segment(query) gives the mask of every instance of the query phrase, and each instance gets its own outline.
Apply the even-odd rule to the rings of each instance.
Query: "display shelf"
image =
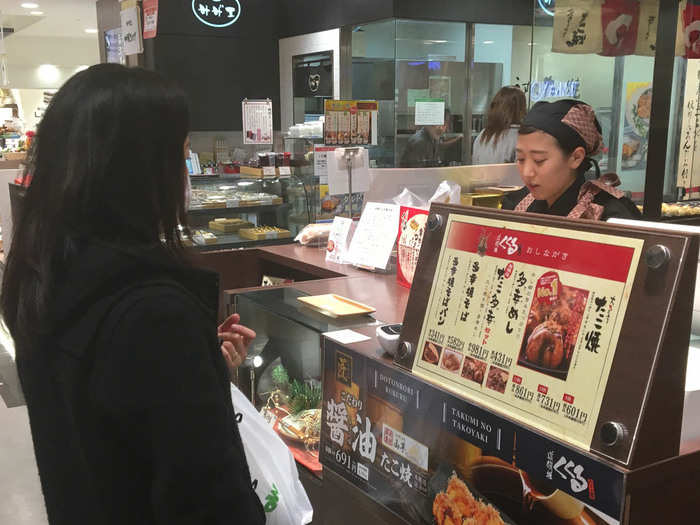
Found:
[[[209,244],[201,244],[195,243],[195,247],[202,251],[211,251],[235,248],[243,248],[264,246],[294,243],[292,238],[262,240],[252,240],[243,238],[236,233],[224,234],[215,232],[207,228],[198,228],[204,231],[211,233],[217,237],[217,243]]]
[[[188,210],[188,213],[193,216],[213,216],[225,212],[252,213],[261,212],[274,210],[284,205],[284,201],[280,203],[268,205],[256,205],[248,206],[230,207],[208,208],[197,208]]]

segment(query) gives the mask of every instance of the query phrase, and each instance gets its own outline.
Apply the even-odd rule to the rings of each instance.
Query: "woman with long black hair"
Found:
[[[255,335],[230,319],[216,331],[218,280],[216,275],[189,267],[182,256],[179,228],[185,224],[186,175],[183,150],[189,131],[189,117],[185,95],[155,72],[105,64],[77,73],[56,94],[42,119],[28,162],[33,177],[16,227],[2,285],[2,313],[15,341],[18,369],[27,402],[35,451],[50,524],[264,524],[264,512],[254,492],[230,398],[229,369],[244,358],[249,338]]]

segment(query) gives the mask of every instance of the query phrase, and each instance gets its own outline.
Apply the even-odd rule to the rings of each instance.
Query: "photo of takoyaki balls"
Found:
[[[452,351],[448,349],[445,349],[440,367],[448,371],[456,373],[460,370],[462,363],[463,356],[456,352]]]
[[[442,351],[442,347],[431,342],[426,342],[423,350],[422,359],[424,361],[431,364],[437,365],[440,359]]]
[[[487,363],[470,357],[466,357],[462,369],[461,376],[479,384],[483,384],[487,366]]]
[[[496,391],[500,393],[504,393],[508,382],[509,374],[507,371],[500,368],[492,365],[489,370],[488,375],[486,381],[486,387],[492,390]]]
[[[589,292],[584,290],[561,284],[559,297],[553,302],[540,302],[536,294],[530,309],[518,360],[519,364],[563,380],[567,377],[578,335]]]

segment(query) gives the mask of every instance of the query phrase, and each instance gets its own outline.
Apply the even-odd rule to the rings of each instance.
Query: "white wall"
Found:
[[[328,51],[333,51],[333,99],[340,99],[340,28],[326,31],[281,39],[279,43],[280,65],[281,124],[281,130],[285,131],[294,124],[293,105],[293,56]]]
[[[21,89],[33,89],[58,88],[81,66],[99,63],[99,50],[96,38],[34,37],[17,34],[8,36],[5,40],[5,46],[7,54],[9,87]],[[41,65],[51,65],[56,67],[39,69]]]

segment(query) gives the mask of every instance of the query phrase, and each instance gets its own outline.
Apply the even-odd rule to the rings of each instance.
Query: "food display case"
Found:
[[[698,410],[685,388],[699,239],[689,234],[449,205],[433,204],[395,358],[382,354],[371,327],[353,328],[370,339],[345,345],[326,337],[324,344],[323,407],[320,454],[326,478],[343,480],[326,489],[326,500],[337,509],[337,524],[355,523],[358,493],[385,510],[385,517],[372,523],[450,524],[455,523],[521,524],[608,524],[695,523],[698,507],[696,489],[700,474],[700,434],[694,421]]]
[[[188,220],[191,231],[191,243],[201,250],[213,250],[290,242],[299,229],[298,225],[290,224],[290,215],[294,213],[297,207],[306,205],[294,200],[294,189],[297,182],[290,177],[255,178],[236,175],[218,175],[216,176],[191,176],[191,198],[188,213]]]
[[[308,291],[301,290],[296,287],[283,287],[241,293],[233,296],[233,308],[257,335],[249,350],[245,363],[239,368],[238,386],[252,401],[289,447],[298,463],[317,476],[321,475],[321,466],[318,458],[321,421],[322,370],[321,343],[323,333],[361,326],[375,326],[379,323],[373,316],[364,315],[343,319],[328,317],[307,307],[300,299],[312,294]]]

